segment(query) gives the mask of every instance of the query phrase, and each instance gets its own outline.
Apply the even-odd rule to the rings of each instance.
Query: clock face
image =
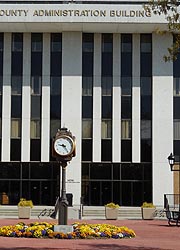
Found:
[[[63,137],[59,137],[59,138],[55,140],[54,145],[54,149],[58,155],[65,156],[66,156],[70,155],[73,151],[74,147],[74,143],[72,139],[73,138],[67,137],[69,136],[65,136]]]

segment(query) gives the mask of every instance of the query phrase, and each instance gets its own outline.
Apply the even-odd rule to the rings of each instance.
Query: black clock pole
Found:
[[[63,162],[61,163],[62,169],[62,184],[61,195],[59,203],[59,209],[58,224],[61,225],[67,225],[68,214],[67,209],[68,211],[68,202],[66,194],[66,172],[67,162]]]

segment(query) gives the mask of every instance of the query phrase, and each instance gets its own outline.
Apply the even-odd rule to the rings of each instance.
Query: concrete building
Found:
[[[163,57],[173,40],[172,34],[166,33],[162,36],[155,31],[158,29],[167,30],[167,25],[163,16],[156,16],[144,10],[142,1],[93,1],[57,1],[8,0],[0,2],[0,98],[1,136],[0,191],[8,194],[10,204],[16,204],[21,196],[31,200],[38,205],[53,205],[58,194],[60,174],[59,166],[51,156],[52,139],[58,128],[66,126],[76,137],[77,146],[76,155],[67,167],[67,193],[73,194],[73,205],[79,205],[81,200],[85,205],[102,205],[112,201],[124,206],[140,206],[143,201],[152,201],[157,205],[163,205],[163,193],[173,193],[173,176],[169,169],[167,158],[170,152],[178,153],[180,138],[179,128],[180,120],[179,102],[180,90],[179,59],[174,63],[164,63]]]

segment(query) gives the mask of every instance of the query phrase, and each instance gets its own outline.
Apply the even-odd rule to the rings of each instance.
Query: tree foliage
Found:
[[[164,58],[165,61],[172,61],[176,60],[180,49],[180,33],[179,35],[180,29],[180,2],[177,0],[148,0],[150,1],[146,4],[144,6],[145,9],[155,14],[156,15],[164,15],[168,23],[168,30],[173,34],[174,38],[173,43],[171,46],[172,47],[167,48],[168,52],[168,55],[165,55]]]

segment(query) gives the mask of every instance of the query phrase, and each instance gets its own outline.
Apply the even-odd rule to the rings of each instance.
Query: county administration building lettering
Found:
[[[26,17],[30,15],[34,16],[34,17],[38,16],[54,17],[58,16],[63,17],[131,17],[151,17],[151,13],[147,11],[143,10],[131,10],[133,9],[127,10],[96,10],[98,9],[93,10],[87,9],[82,10],[74,9],[76,10],[68,9],[63,9],[65,10],[59,9],[55,10],[57,9],[50,10],[42,9],[31,11],[23,9],[15,9],[17,10],[9,9],[0,9],[0,17],[10,17],[8,16],[15,17]]]

